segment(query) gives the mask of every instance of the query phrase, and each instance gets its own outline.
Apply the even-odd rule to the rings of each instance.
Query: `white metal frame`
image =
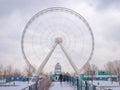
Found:
[[[56,38],[55,40],[55,44],[51,50],[46,57],[42,63],[39,67],[37,71],[36,72],[35,76],[39,76],[42,72],[43,69],[48,61],[52,55],[52,54],[54,51],[57,45],[61,45],[60,46],[62,50],[69,62],[76,73],[78,76],[80,74],[79,70],[70,57],[65,49],[62,44],[62,39],[60,38]]]

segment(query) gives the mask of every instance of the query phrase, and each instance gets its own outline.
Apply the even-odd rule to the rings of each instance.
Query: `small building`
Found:
[[[91,75],[87,75],[83,74],[81,76],[82,80],[88,81],[91,80],[98,80],[111,81],[117,81],[118,80],[118,76],[116,75],[112,75],[108,72],[104,71],[99,71],[97,74],[93,75],[89,74]]]
[[[54,72],[52,75],[52,77],[54,81],[58,81],[59,79],[59,75],[63,72],[61,71],[61,67],[60,63],[58,63],[55,65]]]
[[[61,73],[61,67],[60,63],[57,63],[55,66],[54,72],[56,75],[60,75]]]
[[[100,71],[99,70],[98,75],[110,75],[110,73],[106,71]]]

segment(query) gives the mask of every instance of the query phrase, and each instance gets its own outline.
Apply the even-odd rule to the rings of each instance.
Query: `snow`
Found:
[[[96,86],[98,87],[96,88],[104,88],[110,90],[108,89],[115,90],[120,90],[119,82],[115,82],[107,81],[103,81],[97,80],[99,81],[93,81],[93,84]],[[92,82],[88,82],[91,83],[92,83]],[[99,82],[99,86],[98,84]]]
[[[59,83],[61,82],[53,82],[49,90],[77,90],[75,88],[71,86],[66,82],[62,82],[62,84]]]
[[[0,84],[1,84],[6,82],[6,79],[0,79]]]
[[[113,87],[115,88],[110,88],[113,90],[120,90],[120,87]]]
[[[15,82],[15,87],[13,84],[14,82],[10,82],[10,85],[13,85],[11,86],[0,86],[0,90],[20,90],[28,86],[29,86],[28,82],[16,81]],[[9,84],[8,82],[7,84],[4,85],[9,85]]]
[[[116,77],[117,79],[117,75],[89,75],[89,77],[95,77],[100,78],[103,77],[101,78],[108,77]],[[88,77],[88,75],[84,75],[84,77]]]
[[[93,84],[99,87],[104,87],[108,89],[108,88],[114,90],[120,90],[120,87],[118,82],[114,82],[112,83],[111,81],[93,81]],[[74,87],[70,86],[70,84],[66,82],[62,82],[62,84],[59,83],[61,82],[52,82],[52,84],[49,90],[78,90]],[[29,86],[28,82],[16,81],[15,80],[15,85],[17,86],[5,86],[7,87],[0,86],[0,90],[20,90],[28,86]],[[11,82],[10,85],[13,85],[14,82]],[[8,83],[5,85],[9,85],[9,83]],[[89,83],[91,83],[90,81]],[[98,83],[99,82],[99,86]]]
[[[118,82],[114,82],[108,81],[96,80],[98,81],[93,81],[93,83],[94,85],[99,86],[119,86],[119,83]],[[91,83],[92,83],[92,82],[88,82]]]

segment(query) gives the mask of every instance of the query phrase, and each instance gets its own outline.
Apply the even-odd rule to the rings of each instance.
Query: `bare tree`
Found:
[[[84,73],[88,75],[89,74],[94,74],[98,71],[98,67],[94,64],[86,64],[86,66],[84,68]]]
[[[109,61],[105,66],[104,66],[106,71],[110,73],[111,75],[114,74],[114,62]]]
[[[114,68],[113,66],[114,71],[114,75],[115,73],[118,77],[119,84],[120,82],[120,60],[116,60],[113,62]]]
[[[83,69],[85,70],[83,70],[86,75],[89,75],[90,73],[90,68],[91,70],[90,66],[91,67],[89,63],[87,63],[84,67]]]
[[[0,78],[3,78],[3,65],[1,63],[0,68]]]
[[[13,76],[21,76],[22,74],[19,69],[15,69],[13,72]]]
[[[105,70],[109,72],[111,75],[114,74],[118,76],[118,80],[120,83],[120,60],[116,60],[114,61],[108,62],[105,66]]]
[[[28,77],[28,84],[31,76],[32,77],[36,70],[35,67],[34,67],[31,65],[26,65],[25,69],[25,73]]]
[[[6,78],[7,74],[7,71],[4,67],[3,74],[3,78]]]
[[[94,80],[94,76],[98,70],[98,67],[96,65],[92,64],[91,67],[91,72],[90,70],[91,74],[92,78],[91,76],[92,82]]]
[[[88,64],[90,63],[86,64],[86,66],[84,68],[84,72],[87,76],[88,74],[88,78],[90,74],[91,77],[92,82],[93,81],[95,73],[98,71],[98,67],[96,65],[92,64]]]
[[[7,76],[12,76],[13,70],[12,65],[8,65],[6,69],[7,73]]]
[[[34,74],[36,70],[35,67],[31,66],[32,65],[27,65],[25,68],[25,72],[28,77],[34,76],[32,75]]]

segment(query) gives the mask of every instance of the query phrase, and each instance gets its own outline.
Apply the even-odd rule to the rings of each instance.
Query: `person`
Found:
[[[62,83],[63,75],[61,73],[59,76],[59,80],[62,85]]]
[[[99,82],[97,84],[99,87]]]
[[[15,86],[15,82],[13,82],[14,87]]]

